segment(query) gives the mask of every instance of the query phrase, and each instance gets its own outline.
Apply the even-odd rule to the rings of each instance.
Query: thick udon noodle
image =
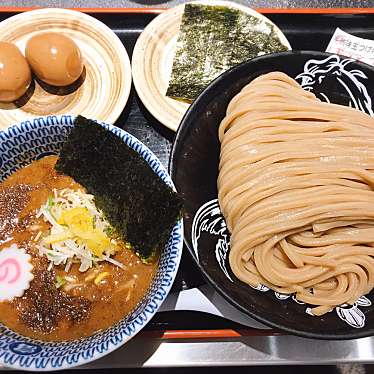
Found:
[[[230,266],[236,277],[252,286],[265,285],[282,294],[294,293],[297,300],[313,305],[312,313],[320,316],[340,304],[352,304],[361,296],[370,292],[374,284],[374,118],[353,108],[321,102],[311,93],[303,90],[295,80],[280,72],[273,72],[259,77],[246,86],[231,101],[227,109],[227,114],[220,124],[219,135],[221,146],[218,185],[220,206],[231,234]]]

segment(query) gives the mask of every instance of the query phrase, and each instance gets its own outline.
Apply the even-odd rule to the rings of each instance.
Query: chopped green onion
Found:
[[[55,221],[57,220],[55,216],[52,211],[52,207],[55,205],[54,198],[51,196],[49,196],[47,202],[47,206],[46,208],[49,213]]]
[[[47,202],[47,207],[50,208],[55,205],[54,198],[51,196],[49,196]]]
[[[104,231],[108,236],[113,236],[115,233],[115,229],[113,227],[109,226],[105,228]]]
[[[57,275],[56,278],[56,282],[55,284],[57,289],[58,289],[65,285],[66,284],[66,280],[63,278]]]

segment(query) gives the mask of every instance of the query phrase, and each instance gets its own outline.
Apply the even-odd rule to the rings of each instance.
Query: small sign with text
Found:
[[[346,56],[356,60],[364,62],[371,65],[374,65],[374,41],[372,40],[357,37],[345,32],[341,29],[337,28],[334,33],[332,38],[326,50],[328,52]]]

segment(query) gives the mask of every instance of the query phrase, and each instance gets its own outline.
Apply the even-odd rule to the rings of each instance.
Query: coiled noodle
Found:
[[[258,77],[246,86],[229,103],[226,116],[220,124],[219,133],[221,148],[218,183],[219,203],[231,235],[230,266],[236,277],[252,286],[265,285],[282,294],[295,294],[297,300],[313,305],[312,314],[321,315],[342,304],[353,304],[359,297],[369,293],[374,287],[374,118],[353,108],[321,102],[313,94],[302,89],[297,82],[283,73],[274,72]]]

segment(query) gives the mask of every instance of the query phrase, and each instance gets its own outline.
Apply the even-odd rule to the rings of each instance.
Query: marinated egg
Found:
[[[0,42],[0,101],[5,102],[11,102],[21,97],[27,90],[31,82],[31,72],[28,63],[16,45],[5,42]]]
[[[35,35],[27,42],[25,54],[27,60],[36,76],[41,80],[51,85],[58,86],[63,86],[70,85],[79,78],[83,70],[83,65],[81,53],[75,42],[68,37],[61,34],[50,32]]]

